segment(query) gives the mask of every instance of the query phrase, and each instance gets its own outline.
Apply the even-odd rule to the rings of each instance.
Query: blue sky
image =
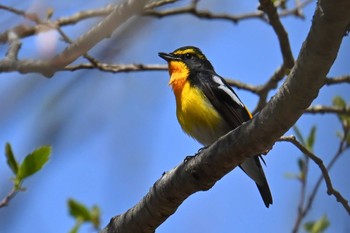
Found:
[[[68,213],[67,198],[74,198],[88,206],[97,205],[102,209],[102,226],[106,225],[111,217],[125,211],[139,201],[164,171],[168,171],[182,162],[185,156],[195,153],[201,146],[182,132],[175,115],[175,99],[168,84],[168,72],[146,72],[111,74],[89,70],[72,72],[58,72],[51,80],[36,74],[0,73],[0,147],[10,142],[19,160],[36,147],[47,144],[52,145],[53,151],[50,161],[41,172],[24,182],[27,191],[16,196],[6,208],[0,209],[0,232],[67,232],[75,224]],[[89,53],[100,60],[111,63],[130,63],[165,64],[158,56],[158,52],[169,52],[181,46],[192,45],[200,47],[220,75],[256,85],[264,83],[282,63],[277,37],[267,24],[257,19],[243,21],[236,25],[229,22],[201,20],[188,15],[160,19],[148,18],[133,21],[127,26],[129,30],[120,31],[111,38],[99,44]],[[157,233],[190,232],[219,233],[238,232],[289,232],[294,224],[301,185],[295,180],[286,179],[285,173],[298,173],[297,160],[301,153],[288,143],[277,143],[265,159],[268,166],[264,168],[275,202],[269,209],[265,208],[254,183],[240,169],[235,169],[216,184],[211,190],[194,194],[158,229]],[[317,126],[315,152],[327,163],[336,151],[338,140],[334,134],[342,129],[335,115],[305,115],[297,123],[303,133],[307,134],[313,125]],[[325,184],[322,184],[307,220],[316,220],[326,213],[331,223],[329,232],[348,232],[350,228],[348,215],[335,198],[326,194]],[[2,3],[25,10],[30,9],[44,15],[48,6],[55,9],[53,17],[68,16],[77,11],[105,5],[108,1],[63,1],[57,4],[46,1],[6,1]],[[310,27],[315,3],[311,3],[304,11],[306,17],[304,21],[291,16],[282,20],[288,32],[294,57],[296,58]],[[64,48],[64,42],[56,41],[54,33],[41,41],[34,37],[24,39],[19,58],[45,57]],[[236,14],[255,11],[258,1],[227,1],[204,1],[199,8],[220,12]],[[350,187],[345,177],[349,176],[348,166],[350,159],[348,150],[330,172],[334,185],[345,197],[350,198]],[[337,58],[329,74],[332,78],[349,73],[349,38],[345,37]],[[313,104],[330,105],[334,95],[340,95],[349,103],[348,84],[324,87]],[[11,187],[11,173],[4,156],[0,156],[0,195],[4,197]],[[62,29],[72,38],[76,38],[97,20],[90,20]],[[241,90],[236,91],[249,109],[254,109],[257,102],[256,96]],[[26,21],[2,11],[0,19],[8,27]],[[309,181],[313,184],[321,173],[315,164],[311,164]],[[92,226],[84,226],[80,232],[93,232]],[[4,55],[8,46],[1,44],[0,55]],[[48,49],[49,41],[58,42],[52,44],[52,50]],[[294,133],[290,130],[286,135]]]

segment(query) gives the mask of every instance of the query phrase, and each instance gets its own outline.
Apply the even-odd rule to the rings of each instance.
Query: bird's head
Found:
[[[159,56],[168,62],[170,75],[174,72],[178,72],[180,69],[182,73],[185,69],[188,73],[192,70],[200,69],[209,70],[214,70],[213,66],[211,64],[204,55],[199,48],[192,46],[187,46],[176,49],[175,51],[174,51],[170,53],[162,53],[164,52],[159,53]]]

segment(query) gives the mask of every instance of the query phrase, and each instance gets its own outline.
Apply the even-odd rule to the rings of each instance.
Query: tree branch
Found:
[[[166,173],[156,182],[144,198],[137,204],[126,212],[113,218],[102,233],[121,232],[125,233],[132,232],[152,232],[173,213],[185,199],[195,192],[209,189],[221,178],[246,159],[270,148],[298,119],[317,96],[320,89],[323,85],[327,74],[335,59],[345,32],[350,22],[350,2],[346,0],[339,0],[336,5],[330,0],[322,0],[316,9],[311,28],[293,68],[285,82],[276,94],[256,117],[222,137],[208,148],[203,150],[200,154]]]
[[[98,68],[102,71],[114,73],[125,72],[147,71],[163,71],[167,69],[167,65],[151,64],[112,64],[102,63],[98,62]],[[96,69],[96,66],[92,64],[88,63],[82,63],[84,64],[75,65],[71,65],[64,68],[64,70],[71,71],[79,70],[84,69]]]
[[[294,60],[289,41],[288,35],[284,27],[281,22],[276,8],[273,3],[273,1],[267,0],[260,0],[260,5],[258,9],[263,11],[267,14],[269,21],[270,24],[273,28],[278,38],[279,43],[283,58],[283,69],[288,69],[290,70],[294,65]]]
[[[100,65],[100,64],[96,59],[92,57],[87,53],[86,53],[82,55],[84,56],[83,57],[88,60],[91,64],[93,66],[101,70]],[[59,26],[57,29],[58,32],[66,43],[70,44],[74,43],[73,42],[64,32]]]
[[[191,3],[187,6],[169,9],[161,11],[150,9],[145,12],[145,15],[150,16],[161,18],[164,17],[177,15],[184,14],[190,14],[197,18],[204,19],[226,20],[236,24],[240,21],[248,19],[260,19],[265,22],[268,22],[262,11],[249,12],[247,13],[236,15],[226,14],[214,13],[210,11],[204,10],[198,10],[198,0],[192,0]],[[279,13],[279,16],[284,17],[291,15],[294,15],[301,18],[305,18],[304,17],[301,12],[301,9],[311,2],[313,0],[306,0],[294,8],[284,10]]]
[[[221,14],[215,13],[205,10],[200,10],[197,8],[198,4],[198,0],[192,0],[190,5],[182,7],[174,8],[166,10],[161,11],[151,10],[147,10],[145,13],[146,16],[151,16],[160,18],[169,16],[185,14],[190,14],[198,18],[205,19],[225,20],[230,21],[234,23],[238,23],[240,21],[245,19],[249,19],[258,18],[264,20],[263,13],[258,11],[257,12],[247,13],[239,15]]]
[[[83,20],[98,17],[104,17],[111,13],[113,9],[114,5],[107,5],[107,6],[97,9],[81,11],[77,13],[70,16],[58,18],[50,23],[56,27],[60,27],[68,25],[73,25]],[[208,11],[199,11],[196,9],[194,11],[200,14],[193,13],[192,6],[189,6],[182,9],[175,9],[169,10],[169,15],[175,14],[181,14],[190,13],[195,15],[200,18],[215,19],[226,19],[230,21],[235,21],[252,18],[259,18],[267,21],[263,16],[263,12],[257,11],[258,12],[247,13],[240,15],[224,15],[212,13]],[[8,34],[10,30],[16,33],[20,39],[22,38],[34,35],[35,34],[40,31],[40,25],[31,26],[22,24],[0,34],[0,43],[6,43],[8,40]],[[178,0],[160,0],[158,1],[149,3],[144,7],[147,11],[145,14],[150,16],[163,17],[167,16],[166,12],[159,12],[152,10],[155,8],[167,4],[172,3]],[[27,13],[27,12],[3,5],[0,5],[0,9],[6,10],[8,11],[24,17],[37,23],[39,22],[43,23],[36,14]],[[303,15],[300,13],[301,9],[311,2],[313,0],[306,0],[297,6],[291,9],[287,9],[280,12],[280,17],[285,17],[291,15],[295,15],[303,18]]]
[[[269,93],[272,89],[276,89],[279,82],[280,81],[283,79],[286,74],[286,68],[284,64],[282,66],[277,69],[268,81],[264,84],[258,87],[257,93],[259,97],[259,101],[256,107],[253,112],[253,114],[255,114],[261,110],[266,104],[267,102],[267,98]]]
[[[18,37],[14,32],[10,31],[9,34],[9,48],[6,54],[5,60],[7,60],[10,62],[14,62],[17,60],[18,54],[19,51],[21,46],[21,42],[19,41]]]
[[[342,77],[328,78],[326,80],[325,85],[329,86],[335,84],[341,84],[345,83],[350,84],[350,76],[340,76]]]
[[[38,23],[40,21],[37,15],[32,13],[28,13],[24,11],[20,10],[17,9],[9,6],[7,6],[0,4],[0,9],[8,11],[17,15],[19,15],[32,21]]]
[[[145,5],[149,1],[145,0],[143,1],[133,0],[128,0],[115,6],[112,12],[100,22],[87,32],[78,38],[74,43],[69,45],[64,51],[50,60],[24,60],[11,63],[4,63],[3,59],[0,62],[0,71],[18,71],[21,73],[35,72],[40,73],[47,77],[51,77],[55,72],[63,68],[75,60],[80,56],[84,54],[100,41],[110,36],[116,28],[125,22],[131,17],[142,13]]]
[[[333,195],[336,199],[338,202],[342,204],[344,208],[348,213],[350,216],[350,207],[347,200],[333,187],[327,168],[324,164],[322,160],[313,153],[306,148],[300,143],[296,140],[294,136],[284,136],[279,139],[279,141],[285,141],[290,142],[294,145],[303,153],[308,156],[311,160],[317,164],[321,171],[327,187],[327,194],[329,195]]]
[[[298,2],[295,7],[290,9],[286,9],[280,12],[279,15],[280,17],[284,17],[290,15],[295,15],[297,17],[301,17],[299,18],[305,19],[305,18],[302,12],[302,9],[307,5],[314,1],[315,0],[306,0],[302,2]]]
[[[81,37],[73,44],[69,46],[60,54],[55,57],[51,60],[20,60],[13,62],[8,62],[8,60],[0,60],[0,72],[5,72],[18,71],[22,73],[37,72],[49,77],[59,70],[63,70],[64,67],[86,52],[93,46],[105,37],[109,36],[113,30],[113,26],[107,30],[101,27],[102,22],[100,26],[95,26],[92,30]],[[97,17],[101,17],[109,15],[117,15],[111,13],[117,11],[114,5],[108,5],[105,7],[98,9],[82,11],[68,17],[63,17],[54,21],[42,20],[35,14],[30,13],[0,4],[0,8],[24,17],[36,23],[38,25],[32,26],[20,25],[0,34],[0,44],[8,41],[10,32],[14,32],[18,38],[21,38],[32,35],[41,31],[43,25],[60,30],[60,26],[71,25],[88,18]],[[232,20],[263,16],[262,12],[249,13],[237,16],[214,14],[208,11],[199,11],[197,8],[198,1],[194,0],[186,9],[174,9],[170,11],[181,13],[193,13],[199,17],[213,19],[220,19],[219,18]],[[146,5],[145,8],[148,15],[156,7],[175,2],[177,0],[161,0],[163,1],[152,2]],[[304,7],[309,1],[307,0],[288,12],[282,11],[281,15],[286,16],[297,11],[300,13],[300,8]],[[89,61],[98,69],[106,71],[106,67],[102,68],[90,57]],[[91,68],[85,65],[75,66],[74,69],[85,68]],[[266,104],[266,99],[261,102],[260,107]],[[121,16],[120,21],[123,21],[123,16]],[[104,27],[109,24],[103,23]],[[120,8],[124,7],[121,3]],[[117,20],[109,20],[114,22]],[[132,0],[126,2],[133,2]],[[139,13],[142,11],[138,9]],[[95,39],[94,37],[100,37]]]
[[[350,116],[350,108],[342,108],[332,107],[320,105],[314,105],[316,106],[311,106],[305,110],[305,113],[309,113],[313,114],[318,113],[322,114],[331,113],[338,114],[342,114]]]
[[[250,91],[251,93],[258,94],[259,91],[257,86],[252,85],[241,82],[241,81],[230,79],[225,78],[226,82],[231,86],[236,87],[238,89],[247,90],[245,91]]]
[[[297,233],[303,218],[305,218],[305,217],[311,208],[316,195],[319,188],[324,177],[323,174],[321,174],[314,187],[305,205],[304,205],[302,210],[298,215],[293,228],[293,233]],[[350,147],[346,147],[347,142],[345,136],[341,141],[340,143],[337,151],[333,157],[330,163],[328,164],[326,168],[328,172],[329,172],[335,163],[340,157],[343,152],[346,152],[344,151]]]
[[[13,187],[11,191],[0,201],[0,208],[7,206],[12,198],[16,197],[14,196],[20,191],[14,187]]]

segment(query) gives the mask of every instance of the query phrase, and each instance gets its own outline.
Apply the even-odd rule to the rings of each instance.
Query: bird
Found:
[[[209,146],[222,136],[254,117],[252,115],[232,88],[221,76],[216,73],[213,66],[199,48],[192,46],[185,46],[179,48],[174,51],[169,53],[161,52],[158,55],[168,63],[168,69],[170,77],[169,83],[174,93],[176,101],[176,113],[178,121],[184,132],[195,139],[205,147]],[[271,192],[260,161],[261,155],[257,155],[247,159],[239,166],[256,184],[264,203],[267,208],[273,203]]]

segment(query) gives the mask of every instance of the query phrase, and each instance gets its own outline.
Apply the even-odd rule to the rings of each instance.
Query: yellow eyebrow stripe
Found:
[[[196,54],[199,58],[204,59],[206,58],[202,55],[198,53],[193,49],[189,48],[190,49],[180,50],[179,50],[173,53],[176,55],[181,55],[189,53],[192,54]]]

